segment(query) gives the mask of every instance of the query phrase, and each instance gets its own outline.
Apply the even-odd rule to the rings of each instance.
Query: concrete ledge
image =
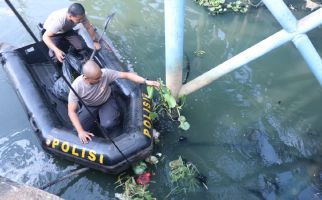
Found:
[[[29,186],[17,183],[10,180],[6,178],[0,176],[0,200],[18,200],[16,199],[23,200],[61,200],[63,199],[59,197],[34,187]]]

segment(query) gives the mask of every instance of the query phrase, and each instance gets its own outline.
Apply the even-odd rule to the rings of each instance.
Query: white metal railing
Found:
[[[167,32],[172,29],[167,26],[174,26],[178,33],[183,33],[183,20],[171,20],[178,23],[166,23],[169,19],[165,19],[166,50],[166,80],[172,80],[171,84],[166,83],[170,88],[174,96],[178,97],[183,95],[187,95],[209,84],[215,80],[261,56],[282,45],[290,41],[292,41],[303,57],[320,84],[322,86],[322,61],[313,45],[305,33],[322,24],[322,8],[319,9],[298,21],[291,12],[282,0],[263,0],[266,6],[281,25],[282,25],[283,29],[231,58],[183,85],[181,85],[182,69],[182,58],[183,44],[181,40],[183,40],[183,35],[177,34],[172,34],[175,32]],[[177,6],[183,7],[184,0],[165,0],[165,9],[165,13],[176,12],[178,13],[174,17],[179,17],[184,18],[184,12],[178,12],[178,7],[174,7],[166,6],[167,3],[172,2],[176,2]],[[169,15],[165,15],[165,18],[169,18]],[[175,41],[180,41],[174,45]],[[170,45],[168,41],[172,41]]]

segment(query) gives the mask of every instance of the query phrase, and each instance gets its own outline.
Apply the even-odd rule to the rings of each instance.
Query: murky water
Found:
[[[163,131],[162,142],[155,148],[166,156],[158,166],[150,189],[158,199],[164,199],[170,192],[173,187],[168,176],[168,162],[176,158],[180,155],[196,164],[201,172],[208,177],[208,191],[201,189],[184,194],[172,194],[167,198],[178,199],[322,199],[322,163],[321,159],[322,151],[322,124],[320,120],[322,109],[322,89],[293,45],[289,43],[273,51],[251,63],[223,77],[210,85],[190,95],[184,113],[191,125],[191,129],[186,133],[176,129],[170,128]],[[185,51],[191,62],[191,79],[208,70],[279,30],[280,26],[265,8],[251,11],[247,15],[231,14],[213,17],[207,14],[207,11],[188,0],[186,4],[185,33]],[[136,71],[151,79],[160,78],[164,79],[164,41],[163,0],[121,1],[87,0],[81,2],[85,5],[90,19],[99,29],[102,25],[105,16],[113,11],[118,12],[110,25],[108,33],[124,58],[124,62],[132,63]],[[2,68],[0,72],[0,125],[0,175],[24,183],[38,187],[77,167],[77,165],[46,153],[40,146],[35,135],[30,127],[23,109]],[[114,193],[121,190],[115,188],[116,177],[106,175],[93,170],[78,177],[69,179],[49,188],[48,191],[67,199],[114,199]],[[17,0],[13,2],[34,31],[38,22],[43,21],[52,10],[67,6],[72,2],[65,0],[49,0],[45,1],[35,0]],[[20,47],[33,41],[10,11],[3,1],[0,1],[0,40]],[[321,28],[310,32],[309,36],[320,54],[322,53]],[[189,139],[183,144],[177,143],[179,135],[184,135]],[[308,12],[295,10],[294,14],[299,18],[305,16]],[[194,55],[195,50],[204,50],[206,54],[199,57]]]

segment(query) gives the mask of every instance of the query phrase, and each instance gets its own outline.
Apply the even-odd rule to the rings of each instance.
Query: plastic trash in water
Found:
[[[137,184],[144,185],[148,184],[151,180],[151,174],[150,172],[146,172],[142,174],[137,177],[136,180]]]
[[[146,162],[152,164],[157,164],[159,161],[157,157],[152,155],[153,156],[149,156],[149,157],[145,159]]]
[[[147,165],[143,162],[139,162],[139,163],[133,166],[132,168],[135,174],[138,175],[143,174],[147,168]]]

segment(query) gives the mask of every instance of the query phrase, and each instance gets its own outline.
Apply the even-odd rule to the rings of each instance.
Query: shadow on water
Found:
[[[278,197],[284,199],[288,199],[301,196],[305,198],[310,196],[314,199],[318,199],[322,197],[320,193],[322,184],[322,152],[305,155],[301,150],[289,146],[283,143],[271,144],[268,137],[264,133],[257,129],[252,129],[243,134],[245,138],[241,143],[221,143],[202,141],[197,142],[191,141],[185,136],[178,137],[178,142],[172,143],[177,149],[188,148],[192,151],[200,152],[200,149],[206,149],[207,152],[218,152],[224,149],[226,160],[232,155],[227,155],[227,152],[238,152],[244,159],[255,161],[258,166],[242,176],[232,176],[218,167],[212,167],[212,172],[208,174],[210,184],[209,186],[211,189],[211,182],[216,184],[212,185],[217,191],[213,196],[219,197],[217,192],[233,187],[240,188],[243,194],[247,193],[256,197],[255,199],[275,199]],[[312,182],[313,187],[307,185],[304,181]],[[287,157],[280,154],[279,150],[283,150]],[[234,196],[229,195],[220,197],[229,198]],[[224,179],[227,181],[216,181]],[[233,169],[238,171],[240,169]]]

